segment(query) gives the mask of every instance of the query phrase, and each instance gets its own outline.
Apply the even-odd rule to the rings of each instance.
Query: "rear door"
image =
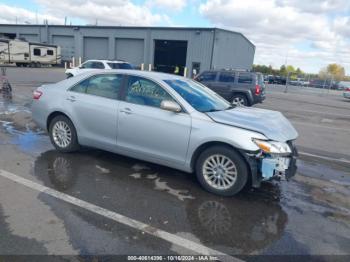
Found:
[[[216,90],[215,91],[220,95],[226,99],[230,100],[230,99],[232,95],[232,90],[234,86],[235,78],[235,73],[230,71],[224,72],[226,71],[222,71],[221,73],[220,71],[218,78],[218,82],[214,85],[216,86]]]
[[[123,82],[124,76],[119,74],[100,74],[86,79],[74,86],[67,92],[66,97],[65,105],[70,113],[73,121],[77,130],[79,141],[83,144],[112,150],[115,149],[116,142],[118,115],[118,110],[120,102],[119,99],[120,92]]]

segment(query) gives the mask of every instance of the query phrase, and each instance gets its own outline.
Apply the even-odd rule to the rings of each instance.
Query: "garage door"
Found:
[[[20,36],[19,37],[24,39],[29,42],[34,42],[38,43],[39,42],[39,38],[37,34],[20,34]]]
[[[119,39],[116,39],[115,49],[116,47],[115,54],[115,58],[120,60],[124,60],[133,64],[137,66],[143,63],[144,63],[144,40],[142,39],[132,39],[118,38]]]
[[[75,55],[74,48],[74,37],[72,36],[57,35],[53,35],[52,40],[53,44],[57,45],[61,47],[61,54],[62,60],[69,60]]]
[[[108,59],[108,38],[96,37],[84,37],[84,61],[91,59]]]

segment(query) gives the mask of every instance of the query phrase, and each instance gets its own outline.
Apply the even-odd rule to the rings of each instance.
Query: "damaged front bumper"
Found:
[[[298,154],[297,150],[292,143],[288,143],[292,150],[291,154],[282,156],[278,155],[273,155],[265,154],[261,152],[256,153],[249,152],[245,152],[245,157],[250,167],[252,178],[252,187],[260,187],[261,182],[275,179],[279,179],[284,178],[288,180],[296,174],[297,169],[297,165],[296,165]]]

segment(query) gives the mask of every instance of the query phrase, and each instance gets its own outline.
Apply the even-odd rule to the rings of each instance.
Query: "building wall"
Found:
[[[215,41],[213,55],[213,60],[212,67],[215,69],[246,69],[250,70],[253,64],[255,52],[255,46],[247,39],[239,33],[235,33],[219,29],[217,29],[215,35]]]
[[[61,45],[62,60],[69,60],[74,56],[77,60],[80,56],[84,60],[93,58],[108,59],[121,59],[132,62],[137,65],[144,63],[148,69],[148,64],[153,64],[154,54],[154,40],[178,40],[187,41],[188,44],[186,65],[190,73],[192,69],[192,62],[200,63],[201,71],[213,68],[231,68],[229,67],[250,69],[253,62],[255,47],[239,33],[230,32],[218,29],[204,28],[155,28],[130,27],[76,26],[31,25],[30,25],[0,25],[0,35],[6,33],[15,33],[17,37],[23,37],[30,41]]]

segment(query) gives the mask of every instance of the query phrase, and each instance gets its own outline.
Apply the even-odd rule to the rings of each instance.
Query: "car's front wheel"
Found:
[[[197,161],[196,166],[196,172],[197,178],[202,186],[208,191],[223,196],[233,196],[242,190],[246,184],[248,179],[248,171],[247,166],[243,158],[233,149],[227,146],[213,146],[202,152]]]
[[[63,115],[59,115],[59,116],[54,117],[50,123],[49,127],[49,131],[50,137],[52,143],[58,151],[63,152],[73,152],[79,150],[79,144],[78,142],[76,130],[73,124],[70,119]]]

